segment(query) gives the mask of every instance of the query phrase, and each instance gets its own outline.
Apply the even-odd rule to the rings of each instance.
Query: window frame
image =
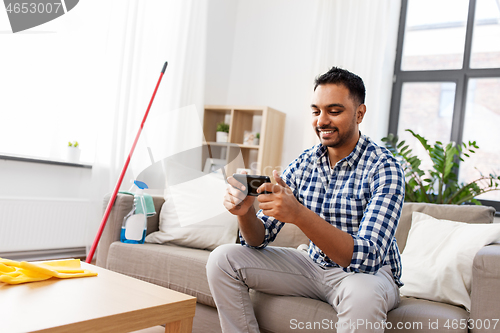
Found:
[[[399,114],[401,102],[402,88],[404,83],[415,82],[454,82],[456,85],[453,114],[452,119],[450,140],[459,144],[462,142],[465,119],[467,92],[469,79],[474,78],[500,78],[500,68],[470,68],[470,64],[476,4],[476,0],[469,0],[462,68],[458,69],[434,70],[417,70],[405,71],[401,70],[406,23],[406,17],[408,6],[408,0],[402,0],[398,30],[396,56],[395,61],[388,133],[398,133]],[[484,200],[479,200],[485,205],[492,206],[500,213],[500,201]]]

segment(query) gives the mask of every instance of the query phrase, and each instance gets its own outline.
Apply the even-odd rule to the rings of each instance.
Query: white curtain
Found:
[[[207,0],[87,0],[79,2],[74,9],[57,19],[29,30],[14,35],[9,33],[10,27],[7,16],[0,15],[0,42],[3,50],[0,63],[0,88],[3,93],[0,99],[0,122],[3,126],[0,132],[0,153],[25,155],[64,161],[67,142],[77,140],[82,150],[82,162],[92,164],[92,183],[73,190],[62,182],[76,175],[53,168],[54,179],[60,171],[60,181],[53,185],[55,196],[90,200],[92,208],[86,237],[91,244],[102,217],[102,199],[113,190],[138,130],[165,61],[170,62],[159,89],[121,189],[130,189],[130,181],[143,168],[151,163],[146,146],[153,147],[155,160],[200,143],[201,113],[204,97],[205,52]],[[32,185],[24,183],[20,193],[27,193]]]
[[[316,35],[314,43],[315,58],[313,68],[314,76],[324,73],[333,66],[344,68],[360,76],[365,83],[367,112],[360,127],[361,132],[379,142],[387,133],[396,47],[398,25],[401,0],[319,0],[315,3],[316,7],[315,29]],[[309,147],[319,142],[309,125],[305,129],[304,146]],[[306,124],[311,124],[308,117]]]
[[[161,72],[164,62],[168,60],[168,66],[157,93],[140,139],[133,156],[125,178],[121,186],[121,190],[129,190],[131,182],[140,171],[152,163],[146,147],[152,147],[154,161],[201,143],[201,131],[193,130],[201,127],[201,117],[203,106],[207,0],[157,0],[153,1],[127,0],[117,0],[109,17],[109,28],[107,46],[105,53],[106,70],[103,76],[108,96],[99,124],[95,163],[93,169],[93,197],[99,207],[98,220],[90,229],[88,237],[93,239],[102,215],[102,198],[114,188],[133,143]]]
[[[113,152],[107,158],[109,164],[115,166],[111,169],[118,172],[127,156],[149,102],[165,61],[169,64],[149,114],[152,119],[176,109],[195,104],[199,111],[203,106],[205,47],[206,1],[192,1],[179,0],[159,1],[120,0],[118,8],[111,17],[107,54],[111,96],[111,109],[108,115],[107,124],[102,132],[110,137],[106,141]],[[179,119],[169,119],[164,128],[172,148],[185,141],[187,131],[178,123]],[[152,121],[148,118],[144,132],[148,132],[148,126]],[[145,151],[138,151],[139,155]]]

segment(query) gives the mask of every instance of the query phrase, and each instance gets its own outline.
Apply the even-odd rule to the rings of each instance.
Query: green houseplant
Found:
[[[73,144],[70,140],[68,143],[68,147],[72,147],[76,148],[80,145],[79,144],[77,141],[73,141]]]
[[[79,143],[76,141],[70,142],[72,141],[68,142],[67,151],[67,158],[68,162],[75,163],[79,163],[81,151],[79,147]]]
[[[229,124],[223,123],[219,123],[218,122],[216,131],[218,132],[222,132],[229,133]]]
[[[428,170],[423,170],[421,166],[422,160],[413,154],[412,150],[404,140],[400,141],[396,135],[390,134],[382,140],[385,145],[400,162],[405,172],[405,202],[422,202],[442,204],[462,204],[466,203],[481,204],[475,197],[490,191],[500,190],[500,176],[493,174],[485,175],[480,172],[478,178],[468,183],[458,183],[458,160],[464,162],[464,158],[468,158],[478,147],[475,141],[456,145],[453,141],[445,145],[438,141],[431,145],[425,138],[411,130],[407,129],[422,145],[432,161],[432,167]]]
[[[222,123],[218,123],[216,129],[216,141],[219,142],[227,142],[228,140],[227,141],[229,130],[229,124],[228,124],[221,122]]]
[[[260,134],[258,131],[255,135],[255,138],[253,140],[253,144],[255,145],[259,145],[260,139]]]

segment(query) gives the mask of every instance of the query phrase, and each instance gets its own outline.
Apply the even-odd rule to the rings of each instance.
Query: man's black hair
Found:
[[[319,76],[315,79],[315,83],[314,90],[320,85],[331,84],[336,84],[345,86],[349,90],[351,98],[356,102],[360,104],[364,104],[365,98],[365,87],[363,81],[359,76],[348,71],[337,67],[332,67],[329,71]]]

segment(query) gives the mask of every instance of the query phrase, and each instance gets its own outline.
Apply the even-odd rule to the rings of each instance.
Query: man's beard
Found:
[[[338,127],[315,127],[315,130],[318,137],[323,145],[327,147],[334,148],[340,147],[349,141],[349,140],[355,131],[355,129],[353,125],[352,127],[348,129],[348,131],[343,133],[343,134],[339,131]],[[337,137],[335,140],[331,141],[326,139],[322,139],[321,134],[321,130],[329,130],[333,131],[337,133]]]
[[[337,127],[316,127],[315,129],[318,137],[321,143],[326,146],[334,148],[338,146],[338,145],[342,143],[341,141],[343,141],[341,137],[340,138],[340,133]],[[332,135],[333,134],[337,133],[337,138],[335,141],[331,142],[322,138],[322,131],[326,131],[333,131]]]

